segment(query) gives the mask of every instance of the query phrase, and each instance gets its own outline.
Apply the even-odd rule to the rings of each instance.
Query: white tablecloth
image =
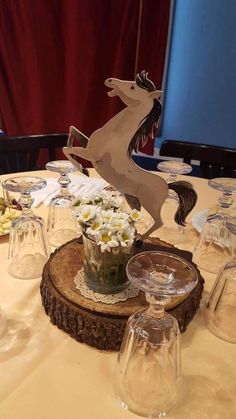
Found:
[[[0,303],[7,317],[9,334],[6,341],[0,341],[0,408],[0,419],[125,419],[138,417],[133,414],[123,410],[113,395],[112,386],[112,375],[117,353],[99,351],[84,344],[79,343],[50,323],[41,304],[39,289],[39,280],[21,280],[10,277],[7,273],[7,261],[8,237],[0,237]],[[172,419],[234,419],[236,415],[236,346],[218,339],[204,327],[200,310],[182,336],[182,360],[185,389],[185,395],[179,406],[168,417]],[[215,204],[220,193],[208,188],[206,180],[181,176],[180,178],[192,181],[198,193],[198,203],[194,212]],[[206,282],[202,301],[203,305],[215,279],[214,275],[202,272]],[[193,230],[191,240],[180,247],[191,251],[198,235]],[[42,205],[33,210],[46,218],[48,209]],[[39,176],[52,177],[52,173],[44,171],[31,173]],[[14,341],[13,349],[7,350],[7,345],[12,343]],[[93,169],[91,175],[96,176]]]

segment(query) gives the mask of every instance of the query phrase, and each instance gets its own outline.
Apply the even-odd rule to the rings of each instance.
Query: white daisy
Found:
[[[118,219],[124,220],[128,220],[129,216],[130,215],[124,212],[118,212],[120,211],[116,212],[115,211],[113,218]]]
[[[135,229],[129,226],[117,233],[117,237],[119,241],[121,246],[124,247],[128,247],[132,245],[134,241],[135,235]]]
[[[85,223],[90,220],[91,220],[95,217],[97,209],[97,207],[92,205],[80,205],[80,206],[76,208],[75,212],[76,216],[81,223]]]
[[[92,194],[89,196],[81,196],[77,198],[75,213],[78,220],[83,227],[83,230],[87,236],[95,240],[103,253],[105,250],[109,251],[113,248],[123,247],[124,251],[133,244],[135,237],[135,233],[134,222],[140,220],[140,213],[136,210],[134,210],[129,213],[120,210],[124,199],[120,193],[107,191],[103,190],[97,194]]]
[[[141,218],[141,214],[138,210],[134,209],[129,213],[129,217],[135,222],[140,220]]]
[[[103,210],[101,211],[101,215],[104,221],[104,222],[108,222],[113,218],[115,213],[114,212],[112,209],[106,209],[108,210]]]
[[[101,247],[101,251],[102,253],[106,250],[110,252],[112,247],[118,247],[119,245],[119,241],[118,241],[116,236],[112,235],[110,231],[108,230],[101,230],[103,231],[98,231],[95,237],[97,244],[99,244]]]
[[[124,229],[127,225],[127,224],[126,220],[121,218],[115,217],[114,217],[109,221],[108,226],[111,230],[112,231],[119,231],[120,229]]]
[[[98,215],[96,215],[94,219],[92,221],[89,227],[87,228],[86,233],[89,235],[94,236],[97,232],[103,228],[104,228],[104,223],[102,217],[101,217]]]

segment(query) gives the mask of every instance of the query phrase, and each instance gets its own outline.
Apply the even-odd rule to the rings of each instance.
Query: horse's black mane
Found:
[[[136,83],[139,87],[144,89],[148,91],[149,92],[156,90],[155,84],[148,78],[148,73],[144,70],[137,74],[136,79]]]
[[[148,137],[151,133],[152,138],[155,135],[154,130],[157,126],[158,121],[162,110],[162,107],[160,101],[154,98],[154,103],[153,107],[148,115],[140,122],[140,126],[130,142],[128,151],[130,156],[133,150],[137,153],[140,141],[143,147],[147,143]],[[148,77],[148,73],[144,70],[137,74],[136,79],[136,83],[139,87],[151,92],[157,89],[154,84]]]

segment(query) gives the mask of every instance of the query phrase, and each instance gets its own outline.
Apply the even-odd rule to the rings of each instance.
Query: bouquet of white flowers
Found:
[[[133,245],[135,241],[136,233],[135,222],[140,219],[140,213],[135,210],[128,212],[120,211],[124,199],[120,196],[108,191],[104,191],[98,196],[80,198],[75,204],[75,214],[82,228],[85,257],[83,266],[84,268],[85,279],[88,286],[95,291],[108,294],[118,292],[127,287],[128,281],[125,270],[127,262],[133,254]]]
[[[104,190],[101,194],[102,195],[78,199],[80,200],[75,203],[75,213],[84,233],[89,237],[95,240],[97,244],[101,246],[102,253],[106,250],[110,252],[111,248],[120,247],[129,247],[133,244],[136,235],[135,222],[139,221],[141,216],[139,211],[133,210],[128,213],[120,210],[122,203],[122,199],[118,194],[117,196],[112,193]]]

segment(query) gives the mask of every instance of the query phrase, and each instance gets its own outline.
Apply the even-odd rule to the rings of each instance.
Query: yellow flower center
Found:
[[[98,223],[96,223],[92,225],[92,230],[95,230],[99,228],[100,226],[100,224]]]
[[[89,217],[90,213],[88,212],[87,212],[83,214],[83,218],[86,219]]]
[[[101,237],[103,242],[106,243],[110,241],[110,236],[107,234],[103,234]]]

